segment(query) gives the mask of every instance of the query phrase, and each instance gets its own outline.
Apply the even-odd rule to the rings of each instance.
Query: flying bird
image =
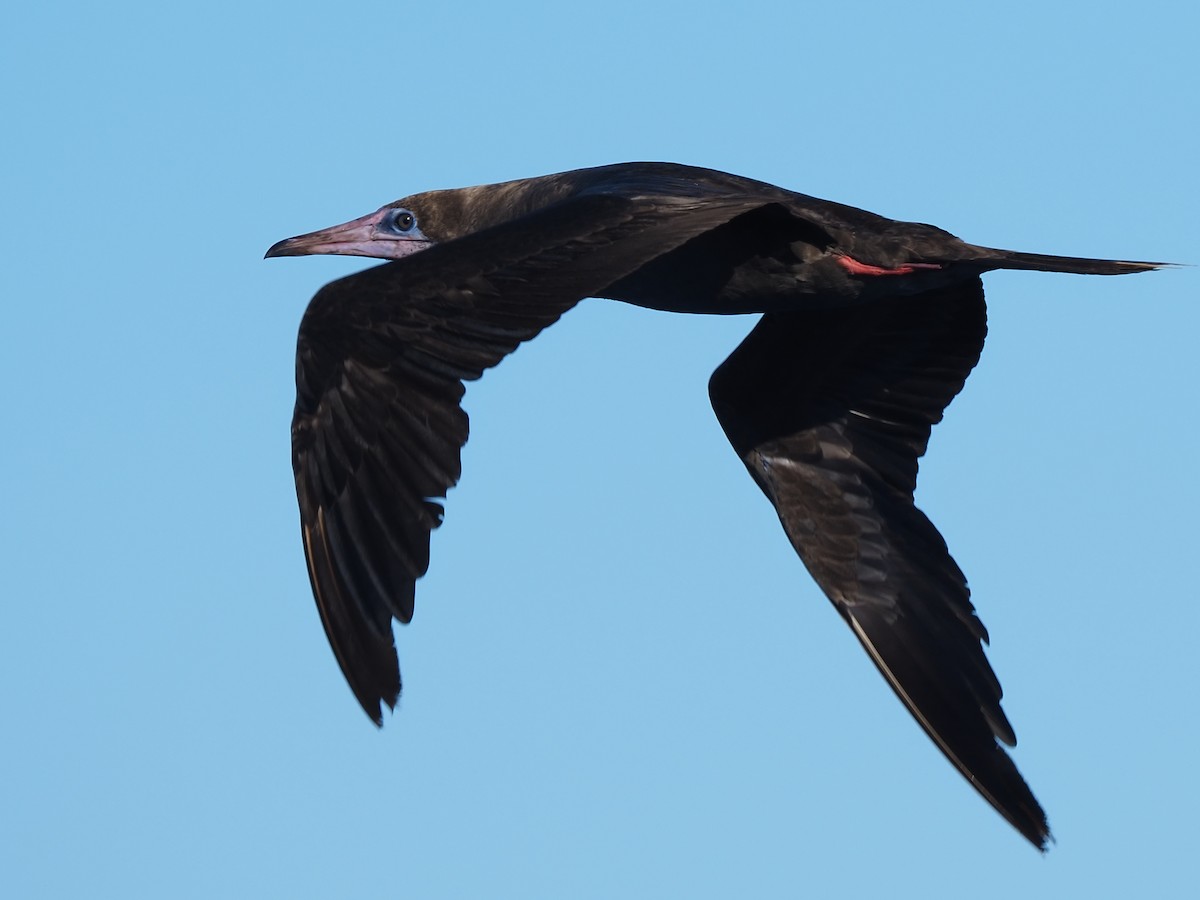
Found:
[[[936,424],[980,357],[987,327],[981,273],[1002,268],[1116,276],[1163,265],[1012,252],[971,245],[934,226],[893,220],[735,175],[668,163],[628,163],[483,186],[414,194],[350,222],[278,242],[266,257],[337,253],[391,261],[325,285],[310,302],[299,329],[292,456],[309,577],[326,634],[353,693],[372,720],[381,725],[381,703],[393,708],[402,688],[391,620],[412,620],[416,582],[428,570],[431,532],[442,522],[444,497],[459,479],[469,420],[460,405],[465,386],[587,297],[606,298],[671,312],[762,316],[708,382],[712,406],[734,450],[771,503],[799,557],[917,722],[971,785],[1030,842],[1043,849],[1051,837],[1045,814],[1003,746],[1017,741],[1001,705],[1001,687],[982,649],[989,636],[970,602],[968,584],[935,526],[913,503],[918,464]]]

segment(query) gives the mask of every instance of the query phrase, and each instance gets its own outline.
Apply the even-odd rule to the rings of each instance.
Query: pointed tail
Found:
[[[1158,262],[1123,261],[1059,256],[999,250],[995,250],[989,267],[997,269],[1026,270],[1096,275],[1120,275],[1154,270],[1174,264]]]

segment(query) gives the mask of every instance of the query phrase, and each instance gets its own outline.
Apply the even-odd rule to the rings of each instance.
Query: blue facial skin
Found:
[[[391,213],[388,219],[388,228],[394,233],[413,240],[428,240],[420,229],[416,216],[408,209],[398,208]]]

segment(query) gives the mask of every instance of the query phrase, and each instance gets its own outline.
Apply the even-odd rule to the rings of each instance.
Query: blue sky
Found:
[[[607,3],[548,12],[544,4],[50,3],[9,10],[1,40],[0,244],[5,248],[3,589],[0,894],[13,897],[401,896],[405,897],[1190,896],[1195,890],[1197,608],[1197,269],[1111,279],[1015,273],[988,276],[990,336],[983,360],[933,439],[917,495],[970,579],[1020,742],[1015,758],[1047,811],[1059,843],[1043,859],[971,791],[904,712],[791,552],[772,512],[727,446],[706,400],[706,377],[751,327],[750,319],[689,318],[589,301],[467,391],[473,431],[412,625],[398,635],[407,692],[380,732],[359,711],[326,645],[305,577],[288,454],[295,332],[306,301],[326,281],[364,265],[347,259],[261,260],[274,240],[364,214],[404,194],[632,159],[664,159],[721,168],[893,216],[935,223],[977,243],[1041,252],[1200,262],[1197,13],[1183,4],[741,3]]]

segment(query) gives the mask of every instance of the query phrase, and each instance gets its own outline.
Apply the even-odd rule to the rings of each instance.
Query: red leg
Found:
[[[883,268],[863,263],[846,255],[838,256],[838,261],[850,274],[862,276],[900,275],[909,274],[917,270],[935,270],[943,268],[941,264],[919,263],[910,263],[894,268]]]

